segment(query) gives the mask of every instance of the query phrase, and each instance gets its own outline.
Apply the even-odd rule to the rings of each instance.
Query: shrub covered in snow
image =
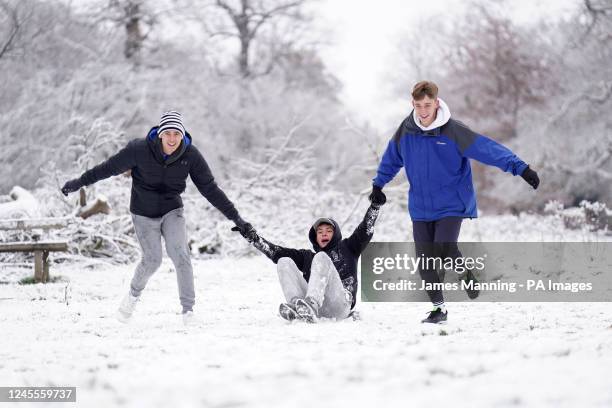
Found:
[[[544,212],[560,218],[563,220],[565,227],[572,229],[585,229],[589,231],[601,231],[609,233],[612,229],[612,211],[608,209],[606,203],[596,202],[591,202],[583,200],[578,207],[564,208],[563,204],[557,201],[551,201],[545,205]]]

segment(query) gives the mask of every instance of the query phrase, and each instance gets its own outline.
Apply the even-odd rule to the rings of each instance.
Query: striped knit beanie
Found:
[[[170,129],[177,130],[181,133],[181,136],[185,137],[185,129],[182,122],[182,116],[179,112],[175,111],[166,111],[161,117],[159,125],[157,132],[159,137],[163,131]]]

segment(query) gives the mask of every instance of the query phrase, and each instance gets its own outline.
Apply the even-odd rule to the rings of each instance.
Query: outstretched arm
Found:
[[[392,180],[402,167],[404,163],[399,148],[399,142],[401,135],[403,123],[397,130],[394,136],[389,142],[378,167],[377,171],[377,175],[373,180],[373,185],[381,189]]]
[[[71,192],[78,191],[81,187],[90,185],[107,178],[121,174],[131,169],[136,166],[134,141],[131,141],[122,149],[116,154],[112,156],[104,162],[85,172],[77,179],[72,180],[66,183],[61,191],[66,195]]]
[[[283,247],[272,243],[261,237],[257,237],[260,238],[253,242],[253,246],[259,250],[263,253],[275,263],[277,263],[280,258],[287,257],[291,258],[295,263],[297,267],[301,270],[304,265],[304,250],[300,250],[296,249]]]
[[[238,226],[242,226],[246,224],[239,214],[233,203],[228,198],[224,192],[218,186],[209,167],[201,153],[193,146],[190,147],[194,150],[196,157],[190,168],[190,175],[192,180],[201,194],[228,219],[234,221]]]
[[[246,240],[275,263],[278,263],[279,259],[286,257],[291,258],[295,263],[301,271],[305,261],[305,252],[309,252],[306,250],[301,250],[290,248],[286,248],[272,243],[257,234],[256,230],[252,230],[244,233],[237,227],[235,227],[231,230],[240,232]]]
[[[518,157],[508,148],[490,138],[472,131],[472,130],[460,122],[455,121],[453,130],[456,135],[458,146],[463,156],[477,160],[485,164],[497,167],[506,172],[509,172],[516,176],[521,174],[527,168],[527,164]]]
[[[366,212],[364,218],[352,234],[346,241],[348,247],[356,256],[360,255],[369,243],[374,233],[374,225],[379,214],[380,208],[379,204],[372,203]]]
[[[474,159],[488,165],[494,166],[515,176],[519,175],[529,184],[536,190],[540,181],[536,172],[529,168],[530,167],[509,149],[501,144],[483,135],[478,134],[474,132],[462,123],[455,121],[454,128],[458,146],[462,154],[466,157]]]

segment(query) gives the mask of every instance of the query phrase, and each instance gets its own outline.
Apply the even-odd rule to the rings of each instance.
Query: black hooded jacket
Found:
[[[360,224],[348,238],[343,239],[340,227],[336,221],[332,219],[334,230],[333,238],[324,248],[320,248],[316,241],[316,232],[314,226],[309,229],[309,238],[314,250],[286,248],[272,243],[259,236],[252,244],[275,263],[281,258],[286,257],[291,258],[302,273],[305,280],[309,282],[311,265],[314,256],[317,252],[324,251],[331,259],[339,275],[345,289],[351,293],[352,297],[351,309],[355,306],[358,285],[357,266],[358,258],[369,243],[373,235],[373,228],[379,213],[379,207],[370,206]]]
[[[82,185],[89,185],[106,178],[131,170],[132,180],[130,211],[135,214],[152,218],[159,218],[170,211],[184,206],[180,196],[186,188],[186,180],[189,175],[199,191],[210,203],[224,214],[228,219],[236,221],[241,220],[238,212],[233,204],[217,185],[210,169],[200,152],[192,143],[192,138],[187,132],[178,149],[170,156],[164,158],[160,140],[157,136],[157,126],[149,131],[147,137],[130,141],[124,148],[104,162],[85,172],[80,178]]]

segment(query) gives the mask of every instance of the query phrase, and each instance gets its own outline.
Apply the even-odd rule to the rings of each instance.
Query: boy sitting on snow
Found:
[[[286,302],[279,305],[279,315],[289,321],[301,319],[313,324],[320,317],[339,319],[347,318],[355,306],[358,283],[357,272],[357,262],[360,255],[369,243],[373,235],[373,227],[378,215],[380,206],[385,203],[386,197],[382,195],[373,200],[362,221],[349,238],[343,239],[338,223],[330,218],[320,218],[310,227],[309,238],[315,250],[286,248],[272,243],[261,237],[253,230],[242,233],[245,239],[269,258],[276,264],[280,283]],[[238,232],[238,227],[232,229]]]

